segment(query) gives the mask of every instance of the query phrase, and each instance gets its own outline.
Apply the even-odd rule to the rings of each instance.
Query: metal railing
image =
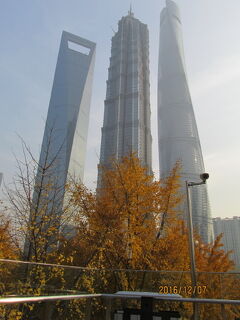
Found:
[[[149,270],[107,269],[84,268],[77,266],[30,262],[16,260],[0,259],[0,312],[10,313],[17,310],[23,317],[18,319],[30,319],[33,312],[35,319],[68,319],[68,313],[74,315],[76,319],[113,319],[113,311],[125,306],[134,307],[139,306],[140,296],[134,291],[159,293],[153,297],[157,309],[164,310],[177,310],[182,314],[184,319],[189,319],[193,304],[199,303],[200,319],[204,319],[206,312],[221,313],[223,319],[231,319],[228,314],[240,315],[240,272],[197,272],[197,285],[195,289],[191,285],[191,276],[189,271],[153,271]],[[117,293],[120,291],[132,291],[128,295]],[[192,298],[194,289],[198,297]]]

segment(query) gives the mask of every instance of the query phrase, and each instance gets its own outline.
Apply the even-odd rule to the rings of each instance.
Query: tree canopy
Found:
[[[50,288],[61,290],[71,289],[80,292],[104,292],[109,293],[121,290],[148,291],[160,292],[165,287],[174,291],[191,286],[189,257],[187,237],[188,233],[179,205],[184,198],[180,190],[180,179],[181,165],[177,162],[168,178],[158,180],[152,175],[148,175],[135,154],[131,154],[118,161],[113,159],[110,167],[101,167],[101,188],[96,192],[88,189],[79,181],[70,179],[65,187],[65,194],[67,201],[67,209],[61,215],[61,222],[56,224],[53,216],[49,216],[48,205],[34,208],[35,216],[31,215],[33,209],[29,190],[34,184],[28,171],[27,180],[22,170],[20,174],[21,192],[11,193],[10,200],[14,209],[12,213],[23,223],[19,225],[20,235],[27,236],[37,254],[32,255],[30,259],[41,262],[51,262],[59,264],[69,264],[82,267],[79,272],[71,270],[68,274],[61,268],[45,268],[38,265],[29,269],[18,268],[14,271],[16,275],[25,273],[25,281],[18,281],[18,293],[38,295],[48,293]],[[233,268],[233,263],[229,258],[229,253],[222,251],[221,234],[217,237],[214,243],[208,244],[204,243],[196,231],[195,235],[196,249],[196,263],[198,274],[198,286],[207,288],[206,292],[198,292],[200,297],[222,297],[236,299],[240,288],[239,279],[233,276],[225,278],[209,272],[227,272]],[[43,319],[45,312],[51,312],[52,316],[67,320],[84,317],[84,303],[73,301],[68,303],[68,307],[62,303],[48,309],[40,305],[28,306],[20,310],[16,308],[9,309],[4,307],[1,311],[7,314],[18,315],[18,319],[34,316],[34,319]],[[2,258],[16,258],[14,247],[3,245],[9,240],[17,240],[9,230],[10,223],[6,220],[0,227],[0,254]],[[213,313],[217,320],[220,312],[219,307],[203,305],[200,311],[201,319],[211,319],[207,316]],[[171,305],[188,318],[191,313],[191,306],[175,304]],[[62,233],[58,226],[64,222],[70,223],[73,228],[70,234]],[[239,314],[239,310],[230,306],[224,310],[230,319]],[[93,312],[95,317],[99,318],[104,309],[97,302]],[[42,184],[41,193],[48,192],[49,185]],[[171,306],[166,303],[160,306],[166,308]],[[23,211],[25,203],[27,210]]]

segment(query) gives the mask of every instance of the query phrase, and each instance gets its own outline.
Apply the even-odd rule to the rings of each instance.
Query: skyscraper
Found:
[[[74,229],[69,218],[66,222],[63,218],[64,211],[63,206],[65,198],[65,185],[69,176],[83,180],[85,155],[88,130],[90,104],[95,56],[95,43],[72,34],[63,31],[61,41],[55,73],[41,150],[38,168],[36,176],[32,202],[30,210],[29,225],[31,226],[41,225],[40,231],[33,238],[31,229],[26,234],[24,249],[24,256],[28,261],[32,255],[36,257],[36,252],[39,251],[38,243],[44,243],[41,253],[42,255],[56,247],[57,241],[57,235],[60,231],[68,236]]]
[[[149,63],[149,39],[147,26],[136,19],[130,9],[129,13],[118,22],[118,31],[113,35],[112,42],[110,65],[108,71],[107,90],[106,95],[100,155],[100,165],[108,165],[109,161],[112,157],[119,159],[131,152],[136,152],[136,154],[141,161],[142,165],[146,167],[149,174],[152,171],[151,166],[151,148],[152,140],[150,128],[150,106]],[[101,176],[100,169],[98,177],[98,187],[100,186]]]
[[[178,159],[182,164],[182,181],[188,181],[199,182],[199,175],[205,171],[199,137],[190,94],[187,80],[182,37],[180,12],[176,4],[170,0],[166,0],[166,7],[162,10],[160,20],[160,36],[159,59],[158,82],[158,124],[159,146],[160,173],[162,177],[167,176]],[[192,209],[194,226],[197,227],[204,240],[209,243],[213,238],[213,229],[206,185],[191,187],[191,193]]]
[[[223,233],[223,236],[222,241],[224,246],[224,250],[227,251],[234,251],[230,254],[230,258],[234,260],[235,263],[237,268],[240,269],[240,217],[235,216],[231,218],[225,218],[223,219],[219,217],[215,218],[213,218],[213,223],[215,239],[220,233]]]
[[[53,167],[50,171],[51,182],[54,184],[54,188],[63,188],[61,192],[64,192],[64,187],[68,175],[74,176],[83,180],[85,155],[88,130],[90,104],[95,56],[95,43],[64,31],[63,30],[55,73],[45,128],[36,180],[36,186],[42,177],[43,172],[41,168],[44,168],[46,162],[50,164],[53,163]],[[63,194],[58,196],[63,201]],[[37,185],[34,192],[38,192]],[[49,193],[48,197],[51,197],[51,193]]]
[[[0,172],[0,186],[1,188],[1,184],[3,179],[3,173]]]

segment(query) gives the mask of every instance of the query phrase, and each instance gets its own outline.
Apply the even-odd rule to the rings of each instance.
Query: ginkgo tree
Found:
[[[113,160],[110,168],[102,170],[102,181],[101,188],[96,195],[91,192],[81,185],[74,185],[70,191],[72,204],[75,208],[76,215],[77,236],[72,239],[72,243],[79,243],[83,242],[88,251],[87,258],[77,262],[88,266],[95,267],[133,269],[153,269],[151,253],[156,245],[160,240],[164,225],[171,225],[176,219],[177,207],[181,200],[181,196],[178,192],[179,186],[179,163],[175,166],[170,176],[162,181],[156,181],[152,175],[147,175],[138,158],[133,153],[119,161]]]
[[[11,229],[10,218],[7,217],[4,213],[5,208],[4,207],[2,201],[0,201],[0,251],[0,258],[6,259],[13,259],[17,258],[18,254],[18,251],[13,240],[13,238],[11,234]]]
[[[94,277],[94,273],[81,273],[73,279],[73,287],[86,290],[90,292],[115,292],[119,290],[155,291],[160,289],[164,284],[169,287],[178,286],[187,286],[191,285],[190,275],[179,278],[179,274],[174,274],[175,270],[189,271],[190,265],[188,246],[188,235],[184,220],[180,219],[179,205],[184,197],[181,193],[180,182],[180,163],[176,164],[169,176],[165,179],[157,180],[152,176],[147,174],[140,161],[133,153],[119,161],[113,160],[110,167],[101,168],[101,176],[102,180],[101,187],[96,194],[81,184],[76,183],[69,186],[69,196],[75,215],[76,235],[69,241],[64,254],[72,256],[72,263],[87,268],[94,268],[100,270]],[[200,237],[196,232],[195,239],[201,249],[196,251],[197,271],[229,271],[233,266],[227,254],[221,250],[218,237],[213,244],[206,244],[201,241]],[[199,279],[199,284],[206,285],[207,278],[202,275]],[[187,308],[181,310],[187,317],[192,313],[191,308]],[[170,273],[152,273],[149,271],[164,271],[174,271]],[[205,315],[207,307],[201,311]],[[144,271],[135,273],[135,269]],[[213,298],[213,291],[208,296]],[[212,285],[218,285],[214,280]]]
[[[111,293],[121,290],[148,291],[155,291],[160,292],[163,286],[170,288],[191,286],[191,281],[189,272],[190,264],[188,245],[188,232],[180,210],[180,205],[185,196],[181,194],[180,172],[181,164],[177,163],[168,177],[158,180],[152,175],[148,175],[135,154],[131,154],[118,161],[113,159],[110,166],[101,168],[101,188],[95,192],[90,190],[80,182],[71,179],[65,187],[68,204],[66,214],[71,216],[71,222],[75,227],[70,237],[58,237],[54,249],[46,252],[38,240],[43,238],[47,234],[42,233],[40,238],[35,239],[35,247],[39,249],[38,259],[50,262],[69,264],[83,267],[78,270],[65,272],[60,268],[53,268],[51,272],[46,272],[39,266],[32,269],[28,276],[29,280],[23,288],[23,293],[36,295],[43,294],[49,284],[53,288],[77,290],[90,293],[99,292]],[[219,294],[219,287],[224,284],[224,298],[236,298],[237,290],[226,290],[235,284],[235,288],[239,288],[239,281],[233,276],[229,281],[225,280],[221,282],[214,276],[209,277],[209,272],[229,271],[233,266],[228,254],[221,249],[221,239],[220,235],[213,244],[204,244],[196,231],[195,235],[196,247],[196,263],[198,274],[198,285],[204,286],[208,285],[209,291],[198,296],[213,298],[215,294]],[[84,318],[85,303],[72,301],[68,303],[59,302],[57,306],[48,309],[49,318],[54,317],[68,320]],[[192,312],[192,306],[174,303],[164,303],[159,308],[174,308],[180,311],[183,316],[189,318]],[[39,305],[32,310],[26,307],[22,312],[23,316],[41,318],[46,310],[43,306]],[[219,314],[219,307],[202,306],[200,310],[201,319],[208,319],[208,314]],[[102,319],[104,311],[100,303],[95,302],[92,313],[95,318]],[[223,309],[229,320],[238,314],[238,310],[230,306]],[[34,223],[29,230],[39,232]],[[43,231],[52,232],[43,227]],[[43,210],[38,211],[45,214]]]
[[[1,200],[0,203],[0,259],[17,259],[19,256],[19,252],[11,233],[12,231],[10,219],[5,212],[6,208]],[[6,295],[11,293],[12,279],[14,273],[16,269],[15,265],[13,265],[6,263],[0,263],[0,296]],[[21,314],[15,306],[11,306],[7,308],[3,305],[0,305],[0,319],[4,319],[15,320],[21,319]]]
[[[17,163],[17,171],[10,186],[5,186],[5,194],[6,196],[4,214],[8,214],[12,221],[12,228],[8,234],[9,240],[9,251],[11,247],[11,242],[15,244],[18,251],[18,258],[27,261],[44,263],[48,262],[59,263],[63,261],[62,255],[59,251],[59,241],[67,235],[64,231],[64,227],[69,222],[71,213],[68,209],[67,201],[64,202],[64,206],[60,206],[63,201],[65,186],[56,184],[53,178],[53,174],[58,163],[59,151],[53,158],[51,155],[51,148],[52,140],[51,135],[53,129],[50,129],[49,135],[50,135],[41,163],[35,158],[30,149],[22,138],[22,159],[16,159]],[[15,273],[11,275],[12,281],[18,283],[14,292],[5,292],[9,294],[32,295],[39,295],[48,293],[50,288],[56,286],[62,289],[63,277],[63,269],[57,269],[47,268],[43,266],[27,264],[16,265]],[[15,309],[28,318],[35,317],[35,314],[40,314],[39,310],[43,307],[36,304],[34,305],[25,305]],[[4,252],[2,249],[2,258],[8,259],[12,257],[7,253],[7,245]]]

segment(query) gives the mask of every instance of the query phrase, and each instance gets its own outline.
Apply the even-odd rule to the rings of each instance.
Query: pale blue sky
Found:
[[[85,181],[88,186],[93,187],[96,179],[102,121],[111,43],[112,29],[117,30],[117,21],[129,11],[130,1],[96,0],[83,1],[79,0],[2,0],[0,15],[0,85],[1,91],[0,108],[1,112],[0,137],[0,171],[4,173],[6,183],[9,183],[16,169],[13,154],[21,158],[18,133],[24,138],[38,158],[43,133],[62,30],[68,31],[97,43],[97,51],[92,99]],[[182,19],[184,44],[189,83],[202,146],[206,170],[210,173],[209,186],[210,199],[213,216],[227,216],[240,215],[239,205],[240,175],[239,161],[240,155],[239,139],[240,95],[240,0],[204,0],[198,1],[176,0],[180,8]],[[135,16],[148,25],[150,34],[150,69],[153,147],[153,169],[158,173],[157,124],[157,71],[159,24],[159,14],[165,3],[163,0],[131,0]]]

